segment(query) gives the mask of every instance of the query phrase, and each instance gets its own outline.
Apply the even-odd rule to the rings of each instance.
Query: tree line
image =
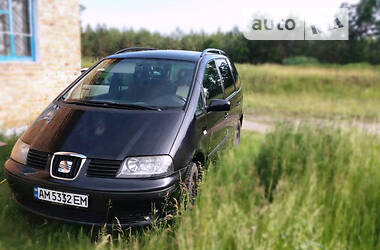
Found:
[[[302,56],[309,57],[322,63],[333,63],[342,64],[360,62],[367,62],[373,64],[380,64],[380,0],[361,0],[358,4],[354,5],[342,4],[342,7],[347,7],[349,10],[349,40],[345,41],[254,41],[245,39],[242,32],[235,28],[229,32],[218,32],[210,34],[202,32],[185,34],[178,29],[170,35],[164,35],[143,29],[137,31],[132,29],[122,30],[114,28],[109,28],[104,25],[99,25],[94,28],[88,26],[82,30],[81,34],[82,44],[82,56],[99,58],[113,53],[122,48],[133,47],[151,47],[161,49],[177,49],[201,51],[207,48],[218,48],[226,51],[235,62],[246,63],[262,63],[266,62],[281,63],[292,57]]]

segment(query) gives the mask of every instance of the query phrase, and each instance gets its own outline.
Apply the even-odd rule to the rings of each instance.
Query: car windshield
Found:
[[[119,107],[130,107],[134,108],[139,107],[156,107],[157,109],[180,108],[184,106],[187,100],[195,68],[195,63],[175,60],[149,59],[105,59],[83,77],[80,81],[67,91],[63,97],[65,102],[71,102],[87,104],[106,104],[115,105]]]

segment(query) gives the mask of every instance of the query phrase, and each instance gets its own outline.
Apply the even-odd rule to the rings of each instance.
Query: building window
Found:
[[[0,61],[31,61],[35,60],[35,56],[33,22],[33,0],[0,0]]]

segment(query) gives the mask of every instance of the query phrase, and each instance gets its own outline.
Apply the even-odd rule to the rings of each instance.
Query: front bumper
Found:
[[[80,173],[81,177],[73,181],[64,181],[55,179],[50,176],[47,170],[37,170],[20,164],[10,159],[5,164],[5,173],[12,191],[14,199],[18,204],[26,210],[45,217],[66,222],[100,226],[109,226],[119,224],[122,226],[134,226],[151,224],[154,220],[164,218],[166,215],[174,213],[176,207],[175,200],[178,200],[180,192],[179,187],[181,176],[184,176],[185,169],[178,171],[171,176],[159,179],[113,179],[86,177],[84,173]],[[59,191],[79,194],[88,195],[88,208],[83,208],[56,204],[35,199],[33,193],[34,187],[39,187]]]

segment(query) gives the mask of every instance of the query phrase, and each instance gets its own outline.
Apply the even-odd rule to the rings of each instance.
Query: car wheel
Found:
[[[236,146],[240,144],[241,130],[241,121],[239,120],[235,131],[234,138],[234,145]]]
[[[186,190],[188,197],[188,201],[191,203],[189,204],[194,204],[195,199],[197,195],[199,180],[199,174],[197,165],[195,163],[191,163],[188,169],[186,177]]]

